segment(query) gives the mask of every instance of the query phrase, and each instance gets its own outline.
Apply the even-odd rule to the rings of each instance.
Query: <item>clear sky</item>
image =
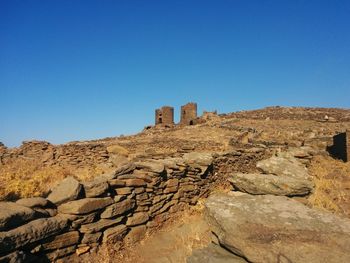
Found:
[[[350,107],[350,1],[327,0],[278,0],[274,1],[258,0],[115,0],[111,1],[103,0],[41,0],[0,0],[0,140],[8,146],[18,146],[24,140],[36,139],[59,143],[136,133],[145,126],[154,122],[154,109],[163,105],[174,105],[177,121],[180,106],[190,101],[197,101],[200,113],[204,110],[216,110],[220,113],[259,108],[272,105],[293,106]]]

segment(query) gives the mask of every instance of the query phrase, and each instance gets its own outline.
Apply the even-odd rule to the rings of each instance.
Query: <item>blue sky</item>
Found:
[[[0,140],[8,146],[18,146],[24,140],[36,139],[49,141],[56,144],[76,140],[82,140],[136,133],[145,126],[154,122],[154,109],[163,105],[174,105],[177,119],[180,106],[190,101],[197,101],[200,113],[204,110],[217,110],[222,113],[246,109],[254,109],[272,105],[293,106],[350,107],[350,1],[278,0],[274,1],[258,0],[158,0],[93,1],[87,0],[67,1],[63,0],[37,1],[0,0],[0,109],[1,113]]]

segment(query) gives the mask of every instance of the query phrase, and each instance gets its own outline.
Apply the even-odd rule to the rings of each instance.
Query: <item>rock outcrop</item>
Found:
[[[287,176],[279,176],[271,174],[251,174],[235,173],[228,179],[235,189],[239,191],[255,195],[259,195],[270,194],[274,195],[295,196],[304,196],[310,194],[314,188],[314,184],[309,180]]]
[[[250,262],[307,262],[311,263],[326,262],[331,263],[350,262],[350,220],[340,218],[330,213],[312,209],[298,202],[286,197],[267,195],[260,195],[256,196],[245,194],[222,194],[211,195],[205,203],[208,219],[212,226],[212,230],[218,238],[221,245],[233,253],[246,259]]]

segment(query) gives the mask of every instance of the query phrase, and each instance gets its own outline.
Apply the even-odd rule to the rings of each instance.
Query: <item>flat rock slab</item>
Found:
[[[118,217],[120,218],[112,219],[101,219],[98,221],[93,223],[82,225],[79,231],[82,233],[95,233],[103,230],[107,228],[115,225],[120,223],[124,218],[125,217]]]
[[[40,245],[43,250],[52,250],[61,248],[66,247],[80,243],[79,242],[80,236],[78,231],[72,231],[63,234],[51,237],[46,240],[43,240],[41,245]]]
[[[27,207],[11,202],[0,202],[0,231],[3,231],[7,229],[13,228],[25,223],[26,222],[35,218],[35,211]]]
[[[111,218],[116,216],[121,215],[135,207],[135,200],[129,199],[127,199],[111,205],[107,207],[100,217],[103,218]]]
[[[61,204],[65,202],[78,199],[78,198],[82,191],[82,186],[77,180],[72,177],[68,177],[66,178],[60,182],[60,184],[55,187],[51,190],[51,192],[47,198],[48,200],[57,205]]]
[[[50,203],[47,199],[40,197],[34,197],[30,198],[25,198],[17,200],[16,203],[17,204],[27,207],[31,208],[36,207],[46,207]]]
[[[5,253],[23,246],[59,233],[68,227],[68,221],[66,217],[60,216],[50,218],[38,219],[30,222],[24,225],[9,231],[5,232],[0,232],[0,254]]]
[[[208,166],[213,163],[213,158],[211,153],[203,153],[195,152],[191,152],[189,153],[185,153],[183,156],[184,161],[189,164],[196,164],[202,166]]]
[[[160,161],[154,160],[146,160],[144,161],[140,161],[135,163],[136,167],[139,169],[140,169],[153,172],[159,174],[163,172],[165,168],[164,164]]]
[[[210,196],[205,203],[208,219],[213,231],[217,236],[221,244],[234,253],[245,258],[250,262],[287,262],[314,263],[325,262],[329,263],[350,262],[350,220],[341,218],[329,213],[309,208],[302,204],[287,197],[267,195],[229,194],[220,193]]]
[[[210,243],[207,247],[199,249],[194,250],[192,251],[192,255],[186,259],[186,263],[248,263],[246,260],[238,256],[233,254],[221,247],[217,245]]]
[[[78,215],[83,214],[87,214],[97,210],[102,209],[111,204],[114,202],[112,198],[108,197],[104,198],[87,198],[68,202],[59,206],[58,209],[59,213]]]
[[[96,180],[89,182],[87,182],[83,184],[85,193],[85,196],[89,198],[90,197],[97,197],[102,195],[107,192],[109,188],[109,183],[108,185],[107,181],[102,181],[99,179],[100,180]]]
[[[307,179],[311,178],[310,177],[306,168],[300,161],[293,157],[286,158],[284,157],[273,156],[268,159],[260,161],[257,163],[256,167],[263,171],[264,173],[269,174],[273,174],[281,176],[290,176],[296,178]]]
[[[263,195],[267,194],[287,196],[304,196],[310,194],[314,187],[314,183],[306,179],[290,177],[291,176],[279,176],[271,174],[258,174],[254,173],[250,174],[237,173],[234,174],[228,179],[235,189],[247,193],[257,195]]]

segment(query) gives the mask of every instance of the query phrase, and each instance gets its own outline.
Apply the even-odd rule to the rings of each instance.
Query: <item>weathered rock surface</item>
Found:
[[[87,182],[83,184],[85,192],[85,196],[89,198],[96,197],[100,196],[108,191],[109,187],[108,183],[106,181],[98,180],[93,180],[95,181]]]
[[[213,162],[213,158],[211,153],[203,153],[195,152],[191,152],[189,153],[185,153],[183,156],[184,161],[190,166],[194,168],[199,168],[201,171],[202,172],[198,174],[200,175],[204,174],[208,168],[212,163]]]
[[[103,242],[112,242],[121,241],[127,231],[127,227],[124,225],[119,225],[108,229],[104,231],[103,236]]]
[[[100,231],[117,224],[121,222],[124,218],[123,217],[119,217],[115,219],[102,219],[96,222],[88,224],[82,225],[80,229],[80,232],[85,233],[95,233]]]
[[[48,200],[57,205],[61,204],[68,201],[75,200],[78,198],[82,190],[82,186],[77,180],[72,177],[68,177],[63,180],[62,180],[60,184],[53,188],[51,192],[47,198]]]
[[[24,225],[9,231],[5,232],[0,232],[0,253],[4,253],[10,251],[28,244],[45,238],[56,234],[67,228],[68,224],[68,219],[62,216],[57,216],[51,218],[39,219],[32,221]]]
[[[23,206],[31,208],[36,207],[44,207],[48,205],[49,203],[50,202],[46,199],[41,197],[33,197],[31,198],[25,198],[17,200],[16,203]]]
[[[195,164],[204,166],[208,166],[212,163],[213,159],[212,154],[210,153],[203,153],[195,152],[191,152],[189,153],[185,153],[183,156],[184,161],[189,164]]]
[[[98,243],[101,238],[102,234],[102,232],[97,232],[95,233],[88,233],[84,234],[84,236],[81,242],[83,244],[85,244]]]
[[[279,176],[271,174],[249,174],[237,173],[232,175],[229,179],[230,182],[234,187],[236,189],[243,192],[256,195],[267,194],[277,195],[294,196],[303,196],[308,194],[312,192],[314,185],[311,181],[305,179],[286,176]]]
[[[134,226],[139,225],[145,223],[149,220],[149,216],[148,213],[142,212],[137,212],[139,213],[134,213],[134,215],[133,216],[128,218],[126,224],[128,226]]]
[[[0,257],[0,262],[3,263],[16,263],[33,262],[29,256],[22,251],[16,251],[14,252],[9,254],[2,257]]]
[[[221,247],[217,245],[211,243],[207,247],[199,249],[193,250],[191,256],[187,258],[186,262],[189,263],[246,263],[248,262],[244,259],[238,256],[233,254]]]
[[[18,226],[30,220],[34,219],[35,215],[35,211],[29,208],[15,203],[9,202],[0,202],[0,231],[1,231]]]
[[[341,218],[329,213],[311,209],[298,202],[286,197],[268,195],[228,194],[221,193],[210,196],[206,202],[208,219],[212,227],[212,231],[216,234],[221,244],[234,253],[245,258],[250,262],[306,262],[310,263],[317,262],[350,262],[350,220]]]
[[[100,217],[103,218],[110,218],[116,216],[121,215],[133,208],[134,208],[135,204],[135,201],[131,199],[127,199],[122,201],[111,205],[107,207]]]
[[[125,174],[130,173],[134,170],[136,169],[136,167],[134,163],[128,163],[126,164],[125,164],[117,168],[117,169],[114,173],[115,176],[121,175]]]
[[[52,250],[70,246],[78,243],[80,238],[79,232],[77,231],[72,231],[63,234],[48,238],[48,239],[42,242],[45,242],[41,244],[41,249],[46,250]]]
[[[139,226],[133,227],[127,235],[126,235],[124,240],[126,244],[132,244],[137,242],[144,238],[144,237],[146,233],[147,229],[145,225],[141,225]]]
[[[136,162],[135,164],[137,168],[156,173],[162,173],[164,170],[165,169],[164,164],[159,161],[153,160],[146,160],[144,161]]]
[[[268,159],[260,161],[257,163],[256,167],[262,170],[264,173],[269,174],[273,174],[281,176],[290,176],[296,178],[309,179],[308,171],[304,165],[300,163],[297,159],[293,157],[288,158],[273,156]]]
[[[69,202],[61,205],[58,208],[59,213],[70,214],[74,214],[78,215],[82,214],[86,214],[97,210],[102,209],[111,204],[114,202],[112,198],[108,197],[104,198],[87,198]]]

